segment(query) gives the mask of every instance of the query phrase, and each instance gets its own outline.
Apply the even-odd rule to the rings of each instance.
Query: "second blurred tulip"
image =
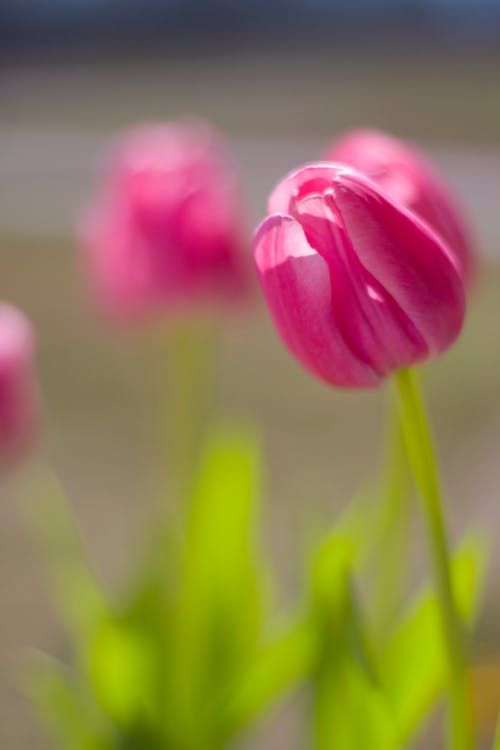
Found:
[[[94,293],[101,308],[112,317],[130,319],[164,312],[173,308],[210,303],[239,302],[248,292],[249,275],[245,254],[246,237],[241,193],[236,173],[222,140],[210,127],[202,123],[178,122],[139,126],[124,135],[116,146],[100,189],[82,220],[81,242]]]

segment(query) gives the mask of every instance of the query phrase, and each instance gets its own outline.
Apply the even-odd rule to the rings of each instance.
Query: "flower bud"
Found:
[[[448,244],[460,263],[465,280],[468,281],[473,275],[475,260],[469,232],[464,221],[463,214],[454,195],[426,156],[415,147],[387,134],[373,130],[357,130],[345,134],[331,144],[325,152],[325,159],[338,163],[343,163],[354,168],[372,179],[394,200],[401,203],[430,225]]]
[[[254,254],[261,285],[276,326],[286,346],[306,368],[330,384],[352,388],[374,387],[390,373],[430,358],[446,349],[458,335],[464,318],[464,284],[456,260],[440,237],[413,213],[394,201],[368,178],[347,167],[330,163],[319,163],[306,166],[287,176],[272,193],[269,200],[270,214],[258,228],[254,238]]]
[[[33,440],[39,422],[38,394],[33,369],[35,338],[31,324],[21,312],[9,304],[0,303],[0,467],[3,471],[27,452]]]
[[[119,141],[100,190],[82,221],[81,240],[95,295],[102,309],[113,317],[132,318],[173,308],[199,304],[238,301],[247,294],[249,276],[244,255],[245,243],[242,201],[235,171],[221,139],[206,125],[199,123],[166,123],[140,126],[128,133]]]

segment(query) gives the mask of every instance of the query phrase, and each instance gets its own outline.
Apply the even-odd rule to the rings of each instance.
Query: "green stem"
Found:
[[[441,623],[448,670],[449,696],[449,745],[452,750],[471,750],[474,744],[470,702],[468,698],[464,639],[461,621],[457,609],[451,581],[448,544],[444,520],[441,494],[433,444],[416,376],[411,370],[400,370],[395,377],[399,398],[401,420],[409,461],[422,502],[427,526],[428,539],[432,560],[436,591],[440,607]]]
[[[165,353],[168,359],[164,383],[160,386],[160,396],[163,400],[162,424],[166,427],[164,442],[169,455],[170,487],[176,502],[182,504],[188,501],[191,490],[190,481],[199,457],[203,434],[214,391],[215,342],[213,328],[204,320],[189,320],[178,324],[170,329]]]
[[[172,567],[181,540],[192,489],[191,485],[203,440],[205,428],[214,397],[216,381],[216,335],[212,321],[191,317],[169,321],[169,326],[153,330],[139,351],[140,360],[147,363],[149,403],[148,418],[151,425],[151,451],[154,457],[155,483],[155,508],[145,548],[145,559],[136,584],[139,592],[144,586],[145,577],[156,583],[163,580],[163,572]]]

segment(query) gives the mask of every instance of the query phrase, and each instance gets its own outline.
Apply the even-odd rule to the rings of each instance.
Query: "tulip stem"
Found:
[[[399,398],[401,422],[409,461],[422,503],[427,527],[428,541],[432,560],[436,591],[439,604],[444,647],[447,664],[449,691],[449,747],[453,750],[470,750],[474,746],[471,710],[466,681],[466,660],[463,630],[452,587],[448,544],[443,511],[443,506],[433,443],[416,375],[410,370],[400,370],[395,377]]]
[[[192,488],[190,484],[193,471],[197,464],[205,425],[213,394],[215,377],[214,370],[215,362],[214,353],[215,341],[213,329],[203,320],[191,320],[181,322],[169,332],[167,352],[169,359],[167,384],[169,393],[166,402],[168,412],[163,415],[164,424],[170,426],[168,439],[170,456],[170,469],[174,485],[173,490],[175,501],[182,504],[187,502]]]

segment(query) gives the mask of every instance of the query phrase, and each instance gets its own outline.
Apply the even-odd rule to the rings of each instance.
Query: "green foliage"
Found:
[[[31,660],[30,667],[25,677],[26,691],[36,707],[49,734],[57,748],[71,748],[71,750],[106,750],[111,747],[115,747],[115,733],[111,724],[104,714],[100,712],[87,688],[77,676],[57,661],[41,654],[35,654]]]
[[[99,704],[109,717],[118,725],[126,728],[134,725],[142,716],[147,714],[154,701],[153,693],[155,666],[155,656],[154,649],[146,634],[119,621],[104,620],[96,630],[90,646],[87,665],[89,678]]]
[[[256,543],[257,500],[260,493],[259,480],[258,454],[255,442],[247,436],[237,435],[233,437],[216,437],[209,445],[204,455],[189,510],[185,542],[180,563],[180,589],[175,613],[174,629],[176,644],[170,671],[171,693],[174,709],[170,715],[172,722],[169,731],[189,738],[189,746],[217,746],[221,735],[225,733],[225,707],[254,656],[261,635],[263,608],[268,584]]]
[[[266,643],[261,645],[234,695],[230,701],[229,710],[230,727],[238,728],[245,727],[267,710],[280,698],[284,697],[295,687],[305,681],[312,671],[317,658],[318,640],[316,629],[308,614],[302,613],[291,622],[280,627],[279,632]]]
[[[56,748],[81,750],[223,750],[293,690],[305,685],[312,716],[312,745],[319,750],[396,750],[410,743],[425,724],[445,685],[445,671],[438,603],[427,583],[411,602],[402,606],[402,581],[389,576],[386,585],[398,588],[389,597],[390,607],[380,606],[379,597],[390,553],[396,555],[406,531],[399,523],[408,501],[408,485],[401,481],[402,455],[392,462],[398,477],[387,477],[375,493],[357,499],[313,551],[306,588],[293,616],[276,618],[270,574],[259,544],[261,480],[260,457],[256,439],[244,433],[216,433],[207,441],[178,530],[159,523],[147,539],[143,568],[132,572],[122,594],[108,594],[93,573],[73,524],[62,491],[52,478],[43,476],[43,498],[30,506],[29,518],[48,565],[57,605],[68,629],[72,655],[68,666],[38,655],[26,680],[28,691]],[[470,536],[461,544],[452,562],[453,589],[464,621],[470,624],[476,610],[484,560],[484,539]],[[363,599],[361,583],[376,581]],[[387,536],[393,521],[399,532]],[[378,616],[384,608],[386,628]]]
[[[144,570],[120,598],[106,595],[95,579],[72,524],[62,492],[56,481],[44,479],[44,496],[30,510],[32,526],[48,563],[56,601],[69,629],[74,664],[67,668],[49,660],[33,671],[29,680],[31,695],[62,746],[75,748],[124,748],[140,742],[141,748],[214,748],[221,747],[257,713],[270,689],[266,680],[274,678],[267,666],[280,652],[285,660],[289,633],[275,640],[266,639],[266,612],[271,584],[257,542],[260,487],[259,455],[255,439],[242,433],[214,435],[207,445],[186,512],[184,535],[179,542],[168,530],[154,531]]]
[[[492,750],[500,750],[500,719],[497,725],[496,734]]]
[[[316,668],[313,674],[314,706],[314,746],[320,750],[333,747],[350,748],[399,748],[407,745],[423,727],[445,686],[446,671],[438,602],[427,584],[395,623],[393,629],[378,642],[355,594],[355,552],[358,543],[360,526],[352,522],[356,515],[351,512],[349,525],[342,519],[338,532],[331,535],[319,549],[314,563],[311,587],[313,594],[313,610],[319,637]],[[485,540],[479,535],[470,535],[462,543],[452,562],[453,585],[459,609],[465,623],[470,625],[477,608],[484,570]]]
[[[423,729],[423,721],[445,685],[446,678],[438,604],[432,591],[426,585],[403,615],[401,621],[382,652],[381,665],[384,686],[399,733],[402,742],[406,742],[419,730]],[[470,624],[477,609],[478,599],[484,572],[484,539],[479,536],[468,536],[462,543],[452,561],[452,573],[456,599],[464,622]]]
[[[367,750],[382,748],[389,750],[397,747],[395,729],[383,694],[380,688],[371,645],[368,638],[360,607],[355,595],[353,583],[353,547],[345,537],[333,534],[320,548],[313,565],[311,586],[313,615],[318,629],[320,642],[313,674],[314,708],[314,747],[321,750],[338,747],[347,748],[362,747]]]
[[[29,478],[25,492],[30,502],[24,506],[25,515],[41,553],[47,562],[50,581],[59,612],[76,644],[85,642],[105,613],[108,605],[107,596],[94,574],[88,561],[79,536],[75,529],[62,487],[52,474],[43,469]]]

